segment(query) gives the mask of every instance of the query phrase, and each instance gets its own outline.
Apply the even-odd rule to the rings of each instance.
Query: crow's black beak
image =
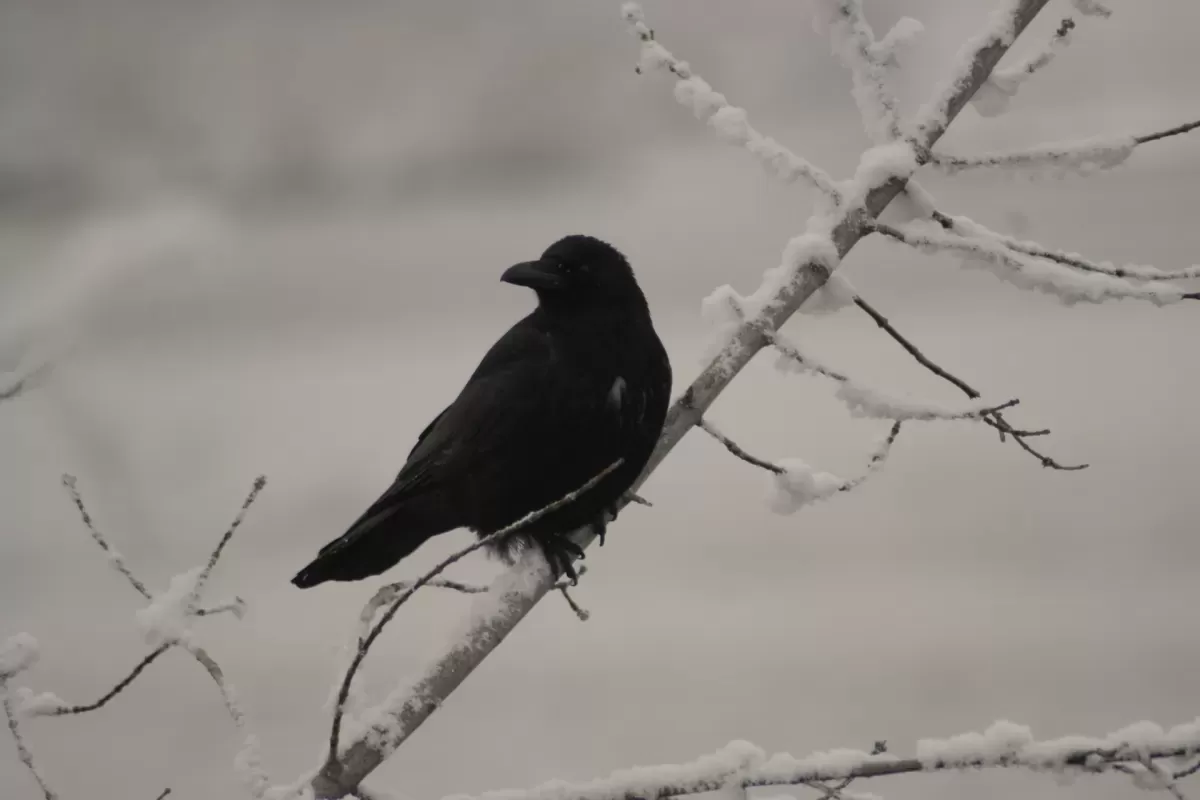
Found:
[[[518,263],[507,269],[501,276],[500,281],[537,290],[555,289],[560,288],[564,285],[564,281],[557,269],[557,265],[551,261],[540,260]]]

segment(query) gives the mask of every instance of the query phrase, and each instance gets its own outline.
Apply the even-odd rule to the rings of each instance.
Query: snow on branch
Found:
[[[980,115],[986,117],[997,116],[1006,110],[1010,101],[1018,92],[1022,84],[1053,61],[1061,51],[1071,43],[1071,34],[1076,26],[1075,19],[1068,17],[1063,19],[1058,28],[1045,45],[1024,58],[1017,65],[1002,70],[996,69],[972,99],[972,104]]]
[[[975,168],[995,168],[1048,171],[1059,175],[1071,172],[1086,175],[1096,171],[1113,168],[1125,162],[1140,145],[1187,133],[1200,127],[1198,120],[1153,133],[1139,136],[1128,135],[1095,137],[1069,142],[1044,144],[1020,150],[984,154],[971,157],[932,153],[928,162],[949,174]]]
[[[895,46],[922,31],[921,22],[908,18],[901,20],[882,42],[877,42],[864,10],[862,0],[816,0],[816,9],[829,36],[834,51],[851,73],[854,87],[852,94],[857,104],[867,133],[875,144],[879,145],[901,137],[897,100],[887,85],[889,66],[895,64]]]
[[[776,331],[832,274],[829,256],[844,257],[867,232],[863,219],[877,216],[901,192],[911,170],[898,171],[861,172],[859,179],[872,185],[852,187],[862,203],[840,204],[836,212],[813,218],[800,242],[789,245],[783,267],[768,270],[758,294],[755,318],[740,324],[714,358],[671,407],[662,436],[634,491],[671,451],[738,374],[769,341],[762,333],[763,326]],[[554,586],[554,580],[542,567],[542,560],[524,557],[479,599],[488,598],[489,604],[471,617],[467,628],[413,686],[400,688],[386,701],[389,735],[383,740],[369,730],[337,754],[337,764],[326,764],[309,784],[317,799],[341,797],[352,791],[420,726]],[[1049,0],[1009,0],[1005,11],[992,19],[987,31],[961,53],[953,76],[925,108],[922,125],[910,149],[925,151],[934,145],[1019,34]],[[644,48],[653,36],[638,6],[627,4],[622,9],[625,19],[635,26]],[[570,534],[581,548],[590,544],[596,533],[586,527]],[[652,46],[648,51],[649,61],[667,67],[677,59],[666,60],[661,49]]]
[[[1188,299],[1200,299],[1200,293],[1189,293],[1173,285],[1161,283],[1134,283],[1102,273],[1083,274],[1053,261],[1030,258],[1008,247],[1002,242],[988,236],[963,236],[937,227],[913,225],[894,226],[873,222],[872,227],[876,232],[925,252],[953,251],[969,256],[961,262],[963,266],[983,268],[1002,280],[1024,289],[1037,290],[1056,297],[1066,306],[1082,302],[1099,303],[1115,299],[1136,299],[1162,306]]]
[[[948,231],[967,237],[976,236],[989,238],[1016,252],[1036,258],[1052,261],[1087,272],[1102,274],[1117,278],[1139,281],[1174,281],[1200,278],[1200,264],[1174,271],[1165,271],[1149,265],[1127,264],[1119,266],[1107,261],[1095,261],[1087,259],[1080,254],[1052,249],[1035,242],[1020,240],[991,230],[964,216],[948,215],[934,209],[931,217]]]
[[[25,633],[9,639],[0,650],[0,688],[11,733],[17,743],[20,758],[34,775],[47,800],[54,797],[35,767],[20,731],[19,718],[78,715],[102,708],[125,690],[152,664],[169,650],[177,646],[189,653],[204,669],[217,686],[229,716],[245,738],[236,760],[238,771],[254,798],[263,798],[270,782],[261,767],[258,738],[247,730],[246,719],[233,687],[228,683],[219,665],[197,641],[191,630],[192,619],[229,611],[240,618],[245,606],[241,598],[209,608],[199,606],[204,585],[227,545],[266,482],[264,477],[257,478],[233,522],[220,539],[204,565],[174,576],[166,590],[155,596],[134,573],[125,560],[95,525],[72,476],[64,474],[62,482],[91,536],[107,557],[111,567],[150,604],[137,612],[137,621],[147,641],[153,648],[131,671],[96,701],[84,704],[71,704],[48,692],[37,694],[23,687],[14,694],[8,690],[8,681],[19,672],[32,666],[37,656],[37,642]]]
[[[792,514],[804,506],[842,492],[849,492],[860,485],[884,464],[901,429],[902,420],[894,420],[889,432],[869,458],[866,470],[858,478],[844,479],[827,472],[815,470],[800,458],[789,458],[773,463],[752,455],[718,429],[711,421],[702,418],[697,425],[738,458],[770,473],[773,478],[769,488],[768,507],[777,514]]]
[[[628,768],[582,784],[553,780],[532,789],[491,791],[476,795],[451,795],[442,800],[655,800],[714,791],[732,786],[743,789],[788,785],[816,785],[835,798],[838,787],[826,786],[825,782],[875,778],[900,774],[988,768],[1021,768],[1067,776],[1128,770],[1129,765],[1154,764],[1134,777],[1143,788],[1164,788],[1181,779],[1180,774],[1167,772],[1157,761],[1196,755],[1200,750],[1200,719],[1166,730],[1150,722],[1140,722],[1103,737],[1066,736],[1058,739],[1036,740],[1028,727],[1000,720],[984,731],[968,733],[942,740],[927,739],[917,742],[915,757],[901,758],[889,753],[841,749],[817,752],[801,758],[782,753],[771,755],[749,742],[739,740],[687,764]]]
[[[381,607],[374,597],[366,606],[360,617],[364,627],[370,629],[359,633],[353,655],[342,677],[336,700],[330,734],[327,761],[315,781],[325,781],[328,788],[346,793],[354,787],[338,786],[345,766],[338,760],[343,754],[340,745],[340,736],[355,678],[371,647],[405,602],[418,590],[433,580],[447,568],[475,550],[506,538],[583,495],[624,462],[618,459],[574,491],[459,550],[447,557],[396,596],[376,623],[370,624],[376,610]],[[378,748],[395,748],[394,740],[404,738],[404,718],[410,707],[408,701],[397,705],[390,696],[379,706],[364,713],[364,727],[369,731],[364,735]],[[500,596],[498,603],[503,603],[508,592],[496,591],[497,587],[490,587],[487,593]]]
[[[650,68],[666,70],[677,78],[674,95],[679,103],[692,109],[697,117],[711,125],[723,140],[745,148],[761,162],[763,167],[787,182],[802,178],[837,203],[842,195],[834,180],[823,170],[797,155],[773,138],[762,135],[750,124],[745,110],[729,104],[724,95],[716,91],[702,78],[694,73],[688,63],[677,58],[656,40],[652,29],[646,24],[642,10],[635,2],[622,5],[622,16],[642,43],[639,71]]]

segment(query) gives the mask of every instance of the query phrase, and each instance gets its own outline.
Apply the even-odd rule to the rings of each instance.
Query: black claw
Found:
[[[560,536],[548,536],[538,540],[544,555],[556,578],[564,575],[569,578],[572,586],[577,585],[578,581],[578,574],[572,565],[575,558],[584,559],[584,550],[577,544],[568,538]]]

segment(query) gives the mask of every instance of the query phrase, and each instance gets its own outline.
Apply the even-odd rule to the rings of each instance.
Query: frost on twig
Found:
[[[1128,264],[1117,266],[1111,262],[1089,260],[1079,254],[1052,249],[1035,242],[1021,240],[998,233],[964,216],[951,216],[935,210],[930,216],[946,230],[967,237],[974,236],[988,238],[1018,253],[1054,262],[1083,271],[1106,275],[1116,278],[1138,281],[1174,281],[1200,278],[1200,264],[1174,271],[1165,271],[1149,265]]]
[[[672,405],[660,440],[634,491],[699,420],[710,405],[768,342],[762,330],[777,330],[824,283],[840,261],[866,233],[862,220],[879,215],[899,193],[916,168],[915,158],[881,160],[887,169],[860,169],[850,193],[856,202],[845,202],[811,219],[806,232],[788,245],[781,265],[767,271],[758,291],[748,297],[747,319],[735,328],[709,364]],[[378,722],[336,755],[337,763],[327,764],[310,783],[316,798],[341,797],[352,790],[418,729],[553,587],[553,580],[545,573],[534,574],[530,563],[522,563],[502,576],[504,597],[493,597],[493,591],[476,596],[476,602],[486,598],[491,604],[473,616],[467,628],[413,685],[399,687],[376,716]],[[932,148],[1012,43],[1049,0],[1009,0],[1003,12],[994,16],[984,33],[968,42],[947,80],[922,111],[912,144],[902,143],[912,155]],[[637,5],[626,4],[621,11],[641,40],[649,64],[669,70],[681,63],[658,46]],[[596,537],[593,531],[582,529],[571,533],[572,540],[584,548]],[[688,92],[699,87],[691,82],[684,90],[684,99],[691,104]],[[733,125],[739,116],[729,111],[724,118]],[[701,92],[696,96],[705,102],[718,99]],[[703,111],[707,120],[717,109]]]
[[[685,764],[639,767],[621,770],[603,778],[576,784],[556,780],[531,789],[490,791],[477,795],[454,795],[444,800],[626,800],[630,797],[660,799],[715,791],[732,785],[747,789],[756,787],[819,784],[822,791],[835,797],[849,782],[900,774],[987,768],[1021,768],[1070,776],[1083,773],[1105,773],[1122,766],[1200,753],[1200,719],[1164,731],[1154,723],[1141,722],[1103,737],[1066,736],[1059,739],[1035,740],[1029,728],[1006,721],[994,722],[985,732],[973,732],[943,740],[928,739],[917,742],[916,757],[902,758],[877,747],[871,752],[848,749],[823,751],[799,758],[783,753],[769,754],[747,741],[733,741],[717,752]]]
[[[677,78],[674,95],[678,102],[692,109],[698,118],[709,123],[722,139],[746,149],[760,161],[765,168],[787,182],[802,178],[836,202],[840,197],[840,192],[832,178],[822,170],[796,154],[771,137],[762,136],[749,122],[745,110],[729,104],[724,96],[691,70],[690,65],[676,57],[656,40],[653,32],[646,23],[641,8],[635,3],[625,3],[621,9],[623,18],[642,43],[638,72],[648,68],[667,70]]]
[[[1015,66],[1004,69],[996,69],[972,99],[972,104],[982,117],[998,116],[1006,110],[1010,101],[1017,93],[1023,83],[1054,60],[1059,53],[1071,43],[1071,33],[1076,26],[1074,19],[1066,17],[1045,45],[1024,58]]]
[[[1082,274],[1053,261],[1031,258],[1006,246],[1003,242],[987,236],[962,236],[937,227],[895,226],[874,223],[872,229],[890,238],[926,252],[954,251],[967,256],[962,262],[963,266],[981,268],[1019,288],[1037,290],[1055,297],[1068,306],[1081,302],[1100,303],[1115,299],[1136,299],[1162,306],[1188,299],[1200,299],[1200,295],[1164,283],[1134,283],[1102,273]]]
[[[895,420],[888,434],[870,458],[865,472],[855,479],[845,480],[827,472],[817,471],[800,459],[794,458],[771,462],[752,455],[716,427],[711,421],[702,418],[697,425],[738,458],[770,473],[772,477],[768,505],[775,513],[790,514],[815,501],[826,499],[840,492],[847,492],[857,487],[883,465],[901,428],[901,420]]]
[[[501,541],[557,509],[574,501],[623,463],[623,459],[618,459],[577,489],[542,508],[532,511],[513,523],[486,536],[450,555],[400,593],[390,604],[379,620],[364,633],[360,632],[354,654],[341,680],[336,700],[331,728],[327,761],[322,771],[327,780],[335,782],[340,778],[339,747],[340,734],[348,700],[358,671],[373,644],[404,603],[418,590],[433,580],[447,568],[472,552],[494,542]],[[360,617],[360,622],[368,624],[378,606],[373,598]],[[385,707],[379,714],[384,717],[394,716],[395,712]],[[387,736],[386,722],[385,727],[381,735]]]
[[[64,475],[62,481],[92,538],[106,555],[111,567],[129,583],[132,588],[151,602],[137,612],[137,620],[147,641],[154,647],[130,672],[95,702],[84,704],[69,704],[51,693],[35,694],[26,688],[20,691],[21,704],[16,712],[28,717],[76,715],[96,710],[104,706],[131,685],[143,671],[169,650],[178,647],[188,652],[205,670],[217,686],[230,717],[245,738],[236,760],[238,770],[253,796],[262,798],[270,782],[261,767],[256,736],[246,732],[245,714],[218,664],[196,640],[191,631],[191,623],[194,618],[228,611],[240,617],[245,608],[241,599],[209,608],[200,607],[200,597],[205,583],[246,513],[265,484],[265,477],[258,478],[230,527],[221,538],[204,565],[174,576],[166,590],[158,595],[152,594],[130,568],[125,560],[95,525],[72,476]],[[4,687],[6,710],[12,710],[10,695]],[[15,717],[10,715],[10,728],[17,737]],[[0,677],[7,677],[0,657]]]
[[[977,156],[957,156],[933,152],[927,162],[950,174],[970,169],[985,168],[1000,168],[1037,173],[1044,172],[1061,175],[1073,172],[1085,175],[1101,170],[1112,168],[1124,163],[1140,145],[1191,132],[1200,128],[1200,120],[1152,133],[1136,136],[1128,135],[1095,137],[1069,142],[1051,143],[1013,151],[981,154]]]
[[[897,100],[887,85],[889,69],[895,62],[895,46],[921,30],[921,23],[907,18],[896,25],[882,43],[876,41],[873,31],[866,18],[862,0],[817,0],[817,10],[824,14],[824,24],[835,52],[851,73],[854,87],[852,94],[857,104],[867,133],[878,146],[901,136]]]

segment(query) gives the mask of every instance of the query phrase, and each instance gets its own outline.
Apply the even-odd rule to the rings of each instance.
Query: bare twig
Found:
[[[198,599],[213,569],[216,565],[226,546],[242,523],[248,510],[266,484],[266,476],[260,475],[255,480],[251,489],[234,519],[217,544],[194,584],[188,603],[188,608],[193,610],[197,607]]]
[[[981,396],[976,389],[932,361],[914,344],[896,329],[883,314],[862,298],[857,297],[856,304],[922,365],[938,376],[956,386],[970,398],[975,399]],[[1034,448],[1025,441],[1029,437],[1043,436],[1049,433],[1049,429],[1033,430],[1022,430],[1013,428],[999,412],[984,416],[983,420],[999,432],[1003,441],[1005,436],[1011,436],[1021,448],[1040,462],[1044,467],[1062,471],[1075,471],[1087,468],[1088,464],[1064,465]]]
[[[39,771],[21,733],[16,711],[13,707],[12,698],[8,688],[8,677],[4,676],[0,678],[0,703],[3,707],[10,733],[14,741],[19,760],[24,764],[33,777],[41,791],[45,800],[57,800],[57,794],[52,791]]]
[[[107,556],[110,564],[119,572],[142,597],[148,600],[153,600],[152,596],[146,587],[131,571],[125,563],[122,555],[108,543],[106,539],[96,528],[77,488],[77,482],[74,476],[64,474],[61,481],[79,512],[82,520],[94,540]]]
[[[556,587],[561,593],[571,609],[581,621],[587,621],[590,617],[590,612],[578,605],[569,592],[569,586],[566,584],[559,584]]]
[[[163,790],[158,796],[155,800],[163,800],[171,794],[172,790],[168,787]]]
[[[416,581],[395,599],[367,635],[359,640],[355,655],[345,673],[337,696],[329,741],[329,755],[322,773],[339,769],[339,739],[345,708],[354,678],[374,642],[401,607],[414,593],[450,566],[472,552],[509,536],[556,510],[572,502],[592,488],[622,463],[625,459],[618,459],[580,487],[548,505],[527,514],[513,523],[480,539],[469,546],[453,553]]]
[[[171,648],[171,644],[163,644],[148,654],[132,669],[130,673],[99,699],[93,703],[53,708],[37,714],[47,716],[59,716],[81,714],[96,710],[104,706],[124,690],[150,665]]]
[[[699,427],[723,445],[731,453],[738,458],[760,468],[776,474],[782,474],[786,471],[777,465],[751,455],[731,439],[726,436],[707,419],[702,418],[696,423]]]

